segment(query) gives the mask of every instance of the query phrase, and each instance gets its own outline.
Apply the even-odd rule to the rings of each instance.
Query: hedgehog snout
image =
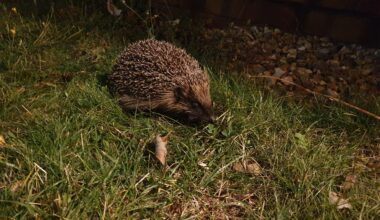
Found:
[[[204,124],[213,123],[215,122],[215,118],[213,114],[208,112],[200,111],[198,110],[200,109],[193,109],[193,111],[188,112],[187,116],[187,120],[190,122],[200,124]]]
[[[215,123],[216,121],[215,116],[213,115],[211,115],[209,119],[210,124],[211,123]]]
[[[194,114],[188,114],[187,117],[187,121],[191,122],[189,123],[203,124],[214,123],[214,119],[211,115],[211,117],[206,115],[207,116],[201,115],[203,116],[192,115]]]

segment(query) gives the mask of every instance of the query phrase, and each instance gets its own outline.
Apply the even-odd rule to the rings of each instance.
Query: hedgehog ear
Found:
[[[175,97],[177,102],[181,101],[185,99],[185,92],[183,88],[179,87],[178,87],[174,89],[174,95]]]

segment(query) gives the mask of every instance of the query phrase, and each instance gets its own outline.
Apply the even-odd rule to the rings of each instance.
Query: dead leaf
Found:
[[[12,7],[11,10],[12,13],[17,14],[17,8],[16,7]]]
[[[369,159],[367,165],[366,163],[367,167],[368,167],[372,169],[379,169],[380,167],[380,157],[374,157],[376,158],[371,158]]]
[[[121,10],[114,5],[112,0],[108,0],[107,3],[107,9],[110,14],[114,16],[119,16],[121,14],[122,10]]]
[[[6,144],[5,139],[1,134],[0,136],[0,146],[2,146]]]
[[[199,161],[198,164],[200,166],[207,170],[209,169],[209,168],[205,162],[201,161]]]
[[[233,166],[233,170],[244,173],[254,174],[254,175],[258,176],[262,174],[262,169],[260,165],[257,162],[253,161],[248,161],[250,162],[244,161],[238,161],[240,162],[236,162]]]
[[[317,92],[321,93],[326,89],[322,86],[316,86],[314,89],[315,92]]]
[[[324,80],[320,80],[322,81],[319,81],[319,85],[323,86],[327,84]]]
[[[338,210],[343,209],[352,209],[352,206],[347,199],[342,198],[341,196],[334,192],[329,192],[329,203],[332,205],[336,205]]]
[[[58,194],[56,199],[54,199],[54,201],[57,207],[61,208],[62,204],[62,199],[59,193]]]
[[[167,150],[166,146],[168,142],[168,135],[162,137],[159,135],[157,135],[155,139],[155,155],[158,160],[159,160],[162,165],[166,165],[166,162]]]
[[[286,76],[282,78],[282,83],[287,86],[290,85],[292,85],[294,82],[292,76]]]
[[[245,172],[245,169],[242,163],[240,162],[238,162],[234,164],[233,167],[234,170],[240,172]]]
[[[335,91],[328,88],[327,90],[327,94],[335,98],[338,98],[339,97],[339,93],[338,93]]]
[[[260,166],[258,165],[260,164],[254,163],[250,164],[247,165],[247,170],[249,173],[253,173],[254,175],[258,175],[257,176],[262,174],[262,170]]]
[[[23,188],[25,184],[24,181],[20,180],[18,181],[17,181],[13,183],[12,184],[10,188],[11,191],[14,192],[18,191],[18,189]]]
[[[355,175],[347,175],[345,178],[345,180],[340,187],[341,187],[342,190],[346,191],[352,188],[356,182],[357,179]]]

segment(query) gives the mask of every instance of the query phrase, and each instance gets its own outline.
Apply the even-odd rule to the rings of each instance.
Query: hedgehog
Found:
[[[176,117],[185,122],[201,124],[214,122],[213,108],[210,93],[210,81],[207,71],[201,67],[196,59],[189,55],[186,51],[167,42],[151,39],[134,42],[128,46],[121,54],[118,58],[112,72],[107,78],[109,88],[111,92],[119,97],[119,102],[122,108],[126,110],[158,111],[170,116]]]

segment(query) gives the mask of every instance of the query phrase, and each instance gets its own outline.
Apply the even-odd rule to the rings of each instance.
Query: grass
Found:
[[[129,42],[146,37],[146,32],[96,14],[85,17],[62,19],[53,14],[41,18],[9,13],[9,9],[4,7],[1,14],[0,51],[0,133],[7,143],[0,148],[0,218],[11,219],[53,219],[57,218],[72,219],[179,218],[214,219],[232,218],[325,219],[377,219],[380,215],[379,172],[368,165],[372,159],[379,156],[380,149],[378,140],[380,127],[378,122],[338,105],[322,102],[313,108],[306,107],[301,103],[288,103],[285,98],[272,95],[254,84],[218,71],[211,66],[212,94],[219,116],[216,124],[203,127],[189,127],[157,114],[123,113],[116,101],[109,93],[103,81],[118,54]],[[165,171],[156,163],[151,153],[150,143],[156,134],[171,132],[168,162],[171,168]],[[329,203],[328,196],[331,191],[341,193],[354,207],[350,210],[337,210],[335,205]],[[235,163],[240,161],[253,162],[260,165],[261,172],[255,174],[240,172],[233,168]],[[343,192],[339,187],[347,175],[357,175],[357,180],[352,188]],[[372,108],[380,114],[378,98]],[[207,66],[207,56],[199,55],[199,59]],[[13,27],[16,31],[15,36],[10,32]]]

